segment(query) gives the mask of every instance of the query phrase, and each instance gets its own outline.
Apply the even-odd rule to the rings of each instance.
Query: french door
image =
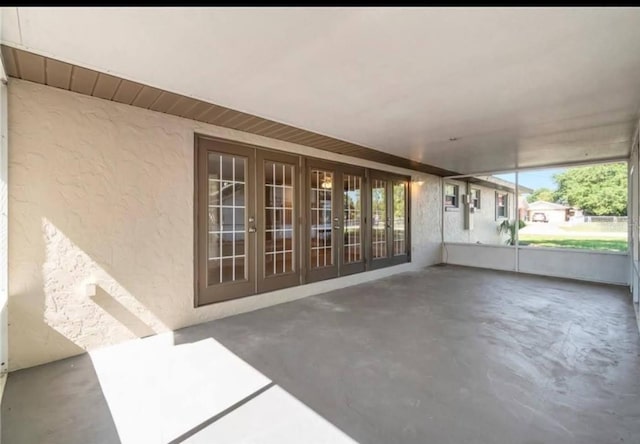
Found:
[[[194,244],[195,256],[196,306],[223,301],[396,264],[409,261],[409,178],[351,165],[335,163],[204,136],[196,136],[195,152],[195,194],[194,209],[195,231]]]
[[[408,188],[406,179],[380,172],[373,172],[371,176],[371,229],[370,233],[371,239],[370,245],[371,269],[374,269],[406,262],[409,260],[409,234]]]
[[[299,237],[298,209],[299,197],[299,158],[224,141],[198,136],[196,146],[197,160],[195,214],[196,226],[197,306],[236,298],[299,284],[300,276],[297,256]]]
[[[365,271],[366,203],[364,188],[366,178],[364,169],[308,159],[306,169],[306,240],[305,244],[307,272],[306,277],[309,282]]]

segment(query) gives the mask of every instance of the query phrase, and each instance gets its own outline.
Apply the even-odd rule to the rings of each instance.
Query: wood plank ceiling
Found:
[[[74,65],[1,44],[0,49],[8,76],[108,100],[198,121],[293,143],[300,144],[334,153],[346,155],[441,176],[455,175],[456,173],[433,166],[312,132],[192,98],[180,95],[103,73]]]

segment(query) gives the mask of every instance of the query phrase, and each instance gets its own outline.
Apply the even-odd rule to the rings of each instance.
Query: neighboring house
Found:
[[[503,244],[506,235],[498,233],[498,226],[504,219],[515,220],[517,208],[522,206],[522,196],[518,199],[519,203],[516,206],[515,193],[516,184],[491,176],[485,176],[462,180],[444,180],[444,210],[445,242],[481,243],[486,244]],[[529,188],[519,187],[519,194],[524,194],[532,192]],[[524,213],[520,211],[520,219],[524,218]]]
[[[540,213],[544,214],[545,218],[548,223],[563,223],[569,221],[570,217],[575,214],[575,210],[568,206],[560,204],[543,201],[537,201],[530,204],[527,212],[529,221],[534,221],[533,214]]]

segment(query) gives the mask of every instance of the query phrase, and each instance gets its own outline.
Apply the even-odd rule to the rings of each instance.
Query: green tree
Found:
[[[546,187],[542,187],[535,190],[531,194],[527,196],[527,202],[532,203],[538,201],[555,202],[554,192]]]
[[[596,215],[608,215],[623,216],[627,214],[627,167],[625,163],[617,163],[573,168],[553,176],[557,186],[557,190],[554,194],[555,201],[564,203],[583,210],[585,214]]]
[[[406,194],[405,185],[400,183],[396,183],[393,187],[394,211],[394,219],[404,218],[405,214],[405,205],[406,199],[405,192]]]

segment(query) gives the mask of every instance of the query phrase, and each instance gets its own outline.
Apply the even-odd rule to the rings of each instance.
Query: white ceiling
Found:
[[[2,43],[154,86],[461,173],[490,171],[627,156],[640,107],[640,8],[47,8],[2,8]]]

